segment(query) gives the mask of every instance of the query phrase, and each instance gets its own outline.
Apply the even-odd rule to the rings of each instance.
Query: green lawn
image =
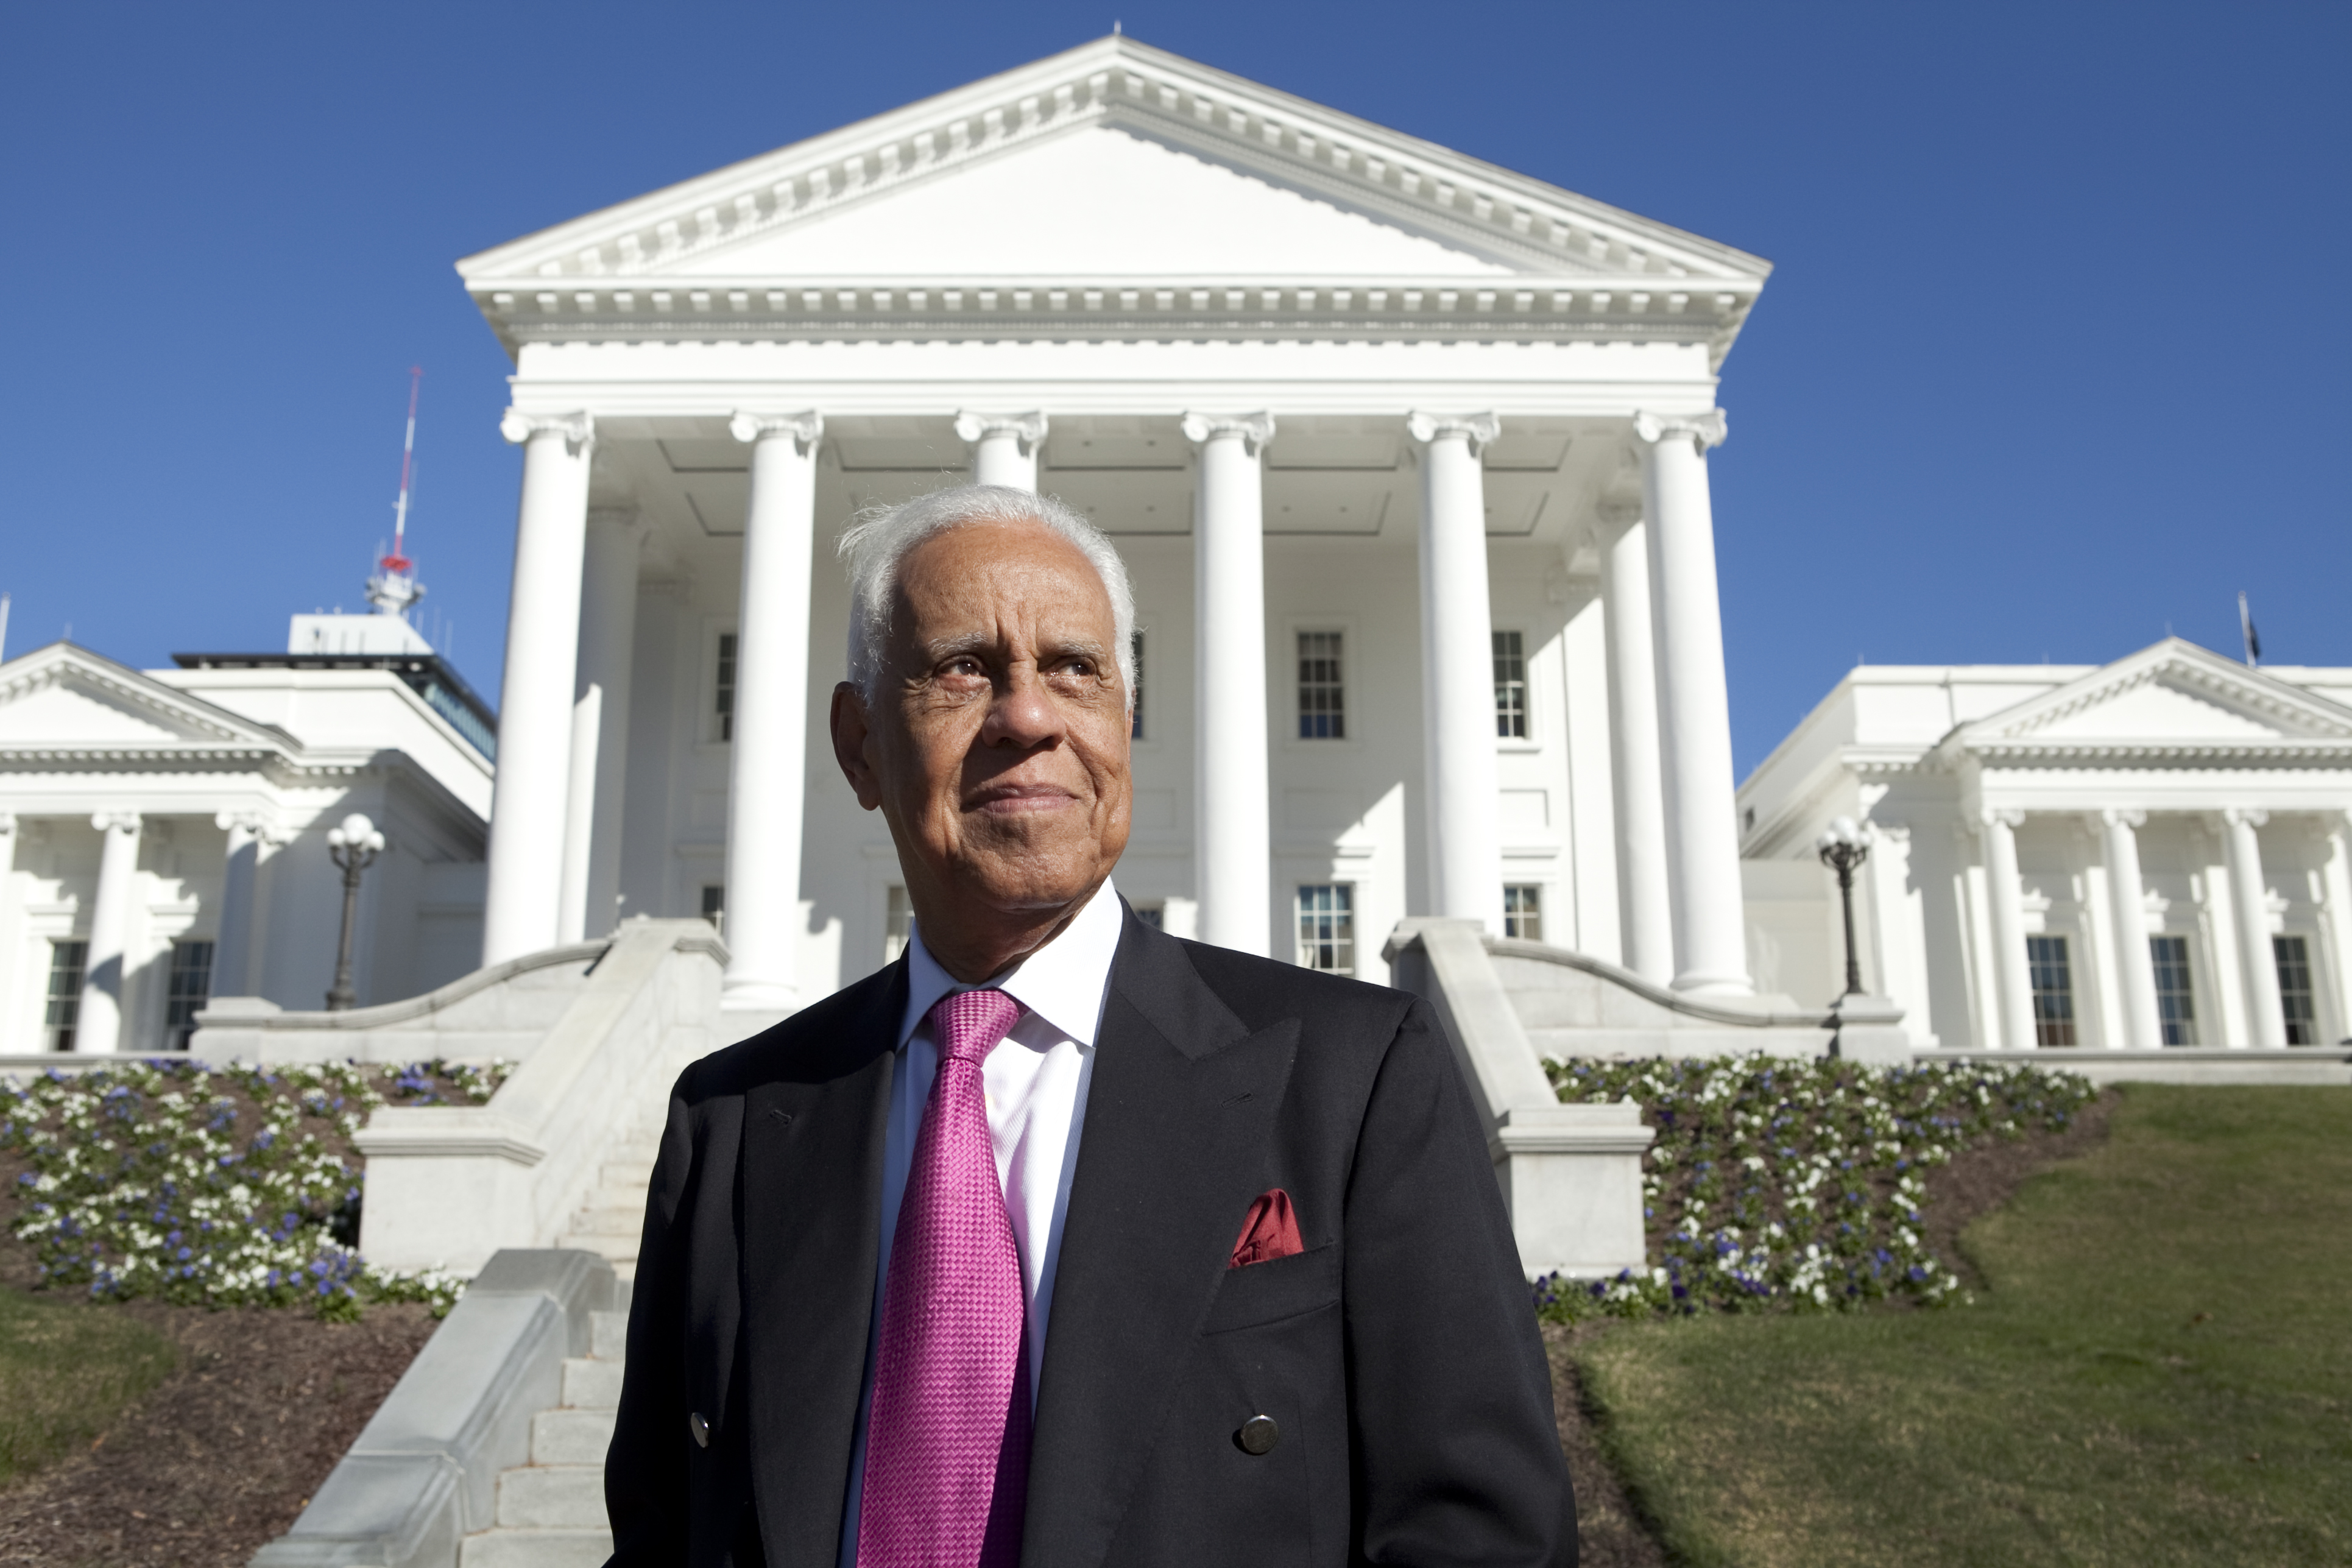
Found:
[[[2125,1565],[2352,1563],[2352,1089],[2127,1088],[2105,1147],[2030,1182],[2011,1205],[1969,1229],[1965,1244],[1990,1283],[1971,1306],[1853,1316],[1754,1316],[1626,1323],[1585,1347],[1579,1363],[1605,1419],[1604,1444],[1675,1552],[1690,1563],[1759,1568],[1832,1568],[1844,1564]]]
[[[37,1297],[0,1286],[0,1485],[6,1484],[77,1445],[86,1446],[110,1423],[125,1403],[154,1385],[176,1364],[176,1351],[164,1336],[116,1308]]]

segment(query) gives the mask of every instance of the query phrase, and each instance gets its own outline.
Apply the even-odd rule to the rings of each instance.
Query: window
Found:
[[[724,922],[725,890],[723,884],[710,884],[702,886],[700,892],[700,915],[717,928],[723,939]]]
[[[2027,942],[2036,1047],[2077,1047],[2078,1039],[2067,941],[2063,936],[2028,936]]]
[[[738,638],[736,634],[722,634],[718,637],[714,708],[718,740],[731,742],[732,714],[735,693]]]
[[[1131,651],[1133,668],[1133,679],[1130,734],[1132,740],[1145,739],[1144,679],[1145,664],[1145,633],[1137,630],[1131,637]]]
[[[2187,937],[2159,935],[2149,938],[2163,1046],[2188,1047],[2197,1045],[2192,982]]]
[[[1344,739],[1345,731],[1342,633],[1336,631],[1298,632],[1298,737],[1304,739]]]
[[[1298,963],[1304,967],[1326,973],[1353,974],[1352,887],[1346,884],[1302,885],[1297,891],[1297,924]]]
[[[164,1045],[168,1050],[187,1050],[195,1026],[194,1016],[208,1001],[215,944],[208,941],[179,941],[173,944],[168,984]]]
[[[81,941],[53,941],[47,994],[45,1022],[49,1050],[68,1052],[73,1048],[78,1022],[79,995],[84,981],[88,943]]]
[[[2273,942],[2287,1042],[2291,1046],[2317,1046],[2320,1042],[2306,937],[2298,935],[2274,937]]]
[[[1492,633],[1496,733],[1499,739],[1526,739],[1528,734],[1527,664],[1521,631],[1496,631]]]
[[[887,890],[886,904],[886,925],[884,942],[884,960],[886,964],[896,962],[904,952],[910,939],[913,924],[911,903],[904,886],[892,886]]]
[[[1538,885],[1507,885],[1504,889],[1504,935],[1508,938],[1539,942],[1543,940],[1540,889]]]
[[[1164,930],[1164,903],[1139,903],[1133,905],[1134,912],[1141,922],[1155,930]]]

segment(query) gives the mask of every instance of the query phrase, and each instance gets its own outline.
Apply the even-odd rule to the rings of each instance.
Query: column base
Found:
[[[722,981],[720,1005],[723,1010],[797,1010],[797,990],[791,983],[748,976],[740,978],[730,976]]]
[[[1675,992],[1697,995],[1749,997],[1756,994],[1753,980],[1745,974],[1711,974],[1701,973],[1685,973],[1675,976],[1670,987]]]

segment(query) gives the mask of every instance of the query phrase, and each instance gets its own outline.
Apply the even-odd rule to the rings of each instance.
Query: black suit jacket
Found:
[[[1431,1009],[1407,994],[1165,936],[1128,912],[1105,1003],[1038,1384],[1023,1567],[1385,1564],[1573,1565],[1576,1525],[1537,1326],[1478,1118]],[[872,1319],[887,1109],[908,982],[904,961],[688,1069],[677,1085],[649,1199],[606,1488],[619,1566],[834,1568]],[[1228,1269],[1251,1200],[1276,1186],[1291,1194],[1305,1252]],[[1236,1429],[1261,1412],[1278,1421],[1280,1441],[1262,1458],[1241,1449]]]

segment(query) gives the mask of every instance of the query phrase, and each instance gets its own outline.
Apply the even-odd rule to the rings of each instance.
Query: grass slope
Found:
[[[72,1301],[32,1300],[19,1290],[0,1287],[0,1487],[103,1431],[127,1402],[161,1382],[177,1362],[176,1350],[163,1335],[130,1317]]]
[[[1579,1368],[1605,1420],[1608,1447],[1675,1554],[1692,1564],[1818,1568],[1892,1563],[1924,1565],[2315,1563],[2352,1562],[2352,1089],[2131,1087],[2104,1149],[2030,1182],[2011,1206],[1972,1226],[1964,1242],[1990,1285],[1972,1306],[1858,1317],[1714,1317],[1624,1325],[1582,1349]]]

